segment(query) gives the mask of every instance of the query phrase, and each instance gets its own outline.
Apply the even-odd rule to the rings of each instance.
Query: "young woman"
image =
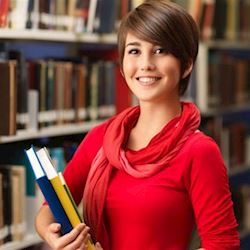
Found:
[[[36,221],[37,232],[48,242],[52,249],[84,249],[90,231],[92,237],[98,243],[95,249],[114,250],[183,250],[188,248],[193,230],[196,224],[201,241],[201,247],[207,250],[226,249],[239,250],[239,240],[227,174],[219,149],[213,140],[198,130],[200,122],[200,112],[194,104],[180,101],[180,97],[184,94],[198,53],[199,36],[196,24],[190,15],[180,7],[165,0],[148,0],[123,18],[118,34],[118,46],[122,73],[130,89],[138,99],[140,105],[129,108],[90,131],[81,144],[64,172],[64,176],[77,203],[83,198],[85,218],[88,226],[82,224],[66,235],[60,237],[60,225],[55,223],[48,206],[43,206],[38,214]]]

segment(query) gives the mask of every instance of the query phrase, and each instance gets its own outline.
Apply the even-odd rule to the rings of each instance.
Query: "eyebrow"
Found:
[[[140,43],[138,42],[131,42],[125,45],[127,46],[124,47],[131,46],[140,46]]]

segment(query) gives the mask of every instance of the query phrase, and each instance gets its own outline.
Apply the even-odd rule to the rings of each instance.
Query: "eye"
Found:
[[[154,50],[154,54],[166,54],[167,52],[167,50],[163,48],[157,48]]]
[[[139,49],[133,48],[134,49],[130,49],[128,52],[128,54],[130,54],[135,55],[139,53]]]

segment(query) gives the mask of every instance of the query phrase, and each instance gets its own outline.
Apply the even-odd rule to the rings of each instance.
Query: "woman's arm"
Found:
[[[197,227],[201,241],[202,247],[208,250],[222,249],[239,250],[239,235],[237,231],[237,223],[235,219],[229,186],[227,171],[220,153],[218,146],[210,139],[205,139],[198,142],[193,145],[192,165],[190,170],[190,181],[189,192],[193,207],[196,219]]]
[[[81,249],[83,250],[88,248],[86,246],[89,239],[89,229],[86,225],[82,223],[78,225],[69,233],[61,236],[60,231],[61,225],[55,222],[49,206],[43,205],[40,209],[36,217],[35,224],[36,229],[40,237],[47,242],[50,247],[55,250],[64,249],[70,250],[71,249]],[[101,249],[100,247],[95,249]]]

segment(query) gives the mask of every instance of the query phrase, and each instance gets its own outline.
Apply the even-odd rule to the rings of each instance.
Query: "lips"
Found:
[[[155,77],[148,76],[144,77],[138,77],[136,78],[140,83],[141,84],[145,86],[151,85],[155,83],[156,82],[162,78],[158,77]]]

